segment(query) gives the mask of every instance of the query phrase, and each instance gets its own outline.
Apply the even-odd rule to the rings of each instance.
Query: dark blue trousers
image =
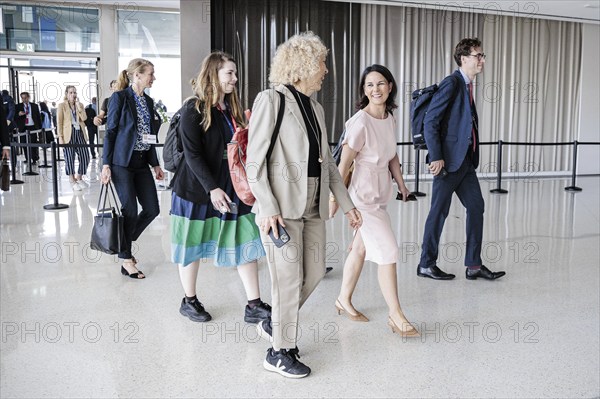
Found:
[[[111,166],[111,179],[114,185],[122,205],[122,211],[124,218],[124,223],[125,249],[117,254],[120,259],[128,259],[132,258],[131,247],[132,249],[132,241],[136,241],[145,229],[160,213],[158,198],[154,181],[147,158],[147,151],[134,151],[128,167],[123,167],[115,165]],[[138,200],[143,210],[138,215],[138,208],[137,206]]]
[[[483,225],[484,203],[478,179],[470,157],[467,156],[458,170],[450,173],[444,178],[435,175],[432,189],[431,206],[425,226],[421,257],[419,267],[430,267],[437,264],[439,243],[445,221],[448,215],[453,193],[457,194],[458,198],[466,209],[466,243],[465,266],[482,266],[481,256]]]

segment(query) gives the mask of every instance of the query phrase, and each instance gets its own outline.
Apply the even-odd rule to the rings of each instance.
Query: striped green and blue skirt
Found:
[[[251,211],[251,207],[241,202],[235,193],[232,185],[226,160],[224,160],[219,179],[218,184],[238,206],[238,214],[227,213],[223,214],[213,208],[212,202],[201,204],[188,201],[172,193],[171,214],[171,232],[172,262],[179,264],[186,265],[198,260],[213,258],[215,266],[236,266],[257,260],[265,255],[258,227],[255,222],[255,216]]]

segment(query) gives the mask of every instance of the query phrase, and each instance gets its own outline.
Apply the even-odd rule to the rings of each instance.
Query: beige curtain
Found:
[[[483,139],[493,141],[500,140],[512,142],[561,142],[572,141],[578,137],[578,126],[580,87],[581,49],[581,27],[579,23],[512,17],[505,16],[492,18],[484,24],[484,50],[489,56],[486,61],[486,66],[478,85],[478,107],[481,111],[480,126],[485,135]],[[530,174],[536,171],[571,171],[572,147],[510,146],[504,150],[503,170]],[[495,147],[483,153],[485,159],[496,162]]]
[[[392,71],[399,87],[398,103],[400,108],[395,113],[398,123],[397,139],[401,142],[411,141],[409,125],[409,111],[411,94],[415,89],[437,83],[457,67],[452,57],[455,45],[463,37],[479,37],[483,43],[483,49],[487,56],[484,72],[477,79],[475,93],[480,120],[480,141],[548,142],[571,141],[577,137],[579,106],[581,43],[581,26],[577,23],[509,17],[394,6],[362,5],[360,70],[373,63],[383,64]],[[566,147],[519,147],[505,146],[504,150],[503,171],[570,171],[571,150]],[[482,146],[481,172],[495,172],[497,146]],[[405,173],[414,173],[414,149],[406,146],[399,149],[401,160],[407,167]],[[422,152],[421,163],[426,154]]]

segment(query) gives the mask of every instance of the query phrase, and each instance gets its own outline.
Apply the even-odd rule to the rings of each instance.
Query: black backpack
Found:
[[[426,116],[428,108],[433,96],[438,91],[438,84],[433,84],[433,85],[413,91],[412,95],[412,99],[410,107],[410,119],[412,136],[414,149],[427,149],[424,133],[424,120]],[[454,100],[459,91],[459,82],[455,77],[456,85],[456,90],[454,94]]]
[[[412,138],[414,149],[427,149],[424,133],[424,120],[426,116],[429,105],[433,96],[438,89],[438,84],[433,84],[433,85],[420,89],[415,90],[412,94],[412,99],[410,107],[410,118]]]
[[[170,172],[175,173],[180,162],[183,156],[183,150],[180,138],[180,134],[179,130],[181,114],[181,108],[172,116],[163,147],[163,154],[164,168]]]

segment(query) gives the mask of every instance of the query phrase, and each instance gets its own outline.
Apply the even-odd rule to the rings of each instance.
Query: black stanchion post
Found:
[[[503,142],[502,140],[498,140],[497,171],[497,188],[495,189],[490,190],[491,193],[498,194],[504,194],[508,193],[508,191],[504,189],[501,188],[502,170],[502,152]]]
[[[30,134],[29,130],[26,130],[25,133],[27,148],[27,158],[28,168],[27,172],[24,172],[23,175],[28,176],[35,176],[40,174],[36,172],[33,172],[32,167],[32,153],[30,145]]]
[[[11,147],[11,173],[12,179],[9,184],[22,184],[25,182],[24,181],[16,179],[17,159],[17,147],[13,145]],[[13,134],[13,139],[10,143],[14,143],[14,135]]]
[[[52,142],[51,146],[52,154],[52,168],[53,190],[53,204],[48,204],[42,207],[46,210],[56,210],[65,209],[69,207],[68,205],[64,204],[60,204],[58,201],[58,177],[57,152],[56,143]]]
[[[422,197],[426,196],[426,194],[422,192],[419,191],[420,167],[420,149],[416,148],[418,149],[415,149],[415,191],[412,192],[412,194],[418,197]]]
[[[38,168],[49,168],[52,166],[47,164],[47,156],[46,151],[47,153],[47,147],[43,146],[45,147],[41,147],[41,148],[43,152],[43,164],[39,165],[38,164]],[[47,144],[46,132],[43,128],[42,130],[43,141],[42,139],[42,141],[44,145]]]
[[[565,187],[565,191],[574,192],[578,192],[582,191],[582,188],[576,186],[576,171],[577,165],[578,147],[579,143],[576,139],[573,143],[573,158],[572,173],[572,177],[571,186]]]
[[[64,161],[65,160],[61,158],[61,153],[57,148],[57,161],[60,162]],[[59,142],[58,141],[58,137],[55,137],[55,141]]]

